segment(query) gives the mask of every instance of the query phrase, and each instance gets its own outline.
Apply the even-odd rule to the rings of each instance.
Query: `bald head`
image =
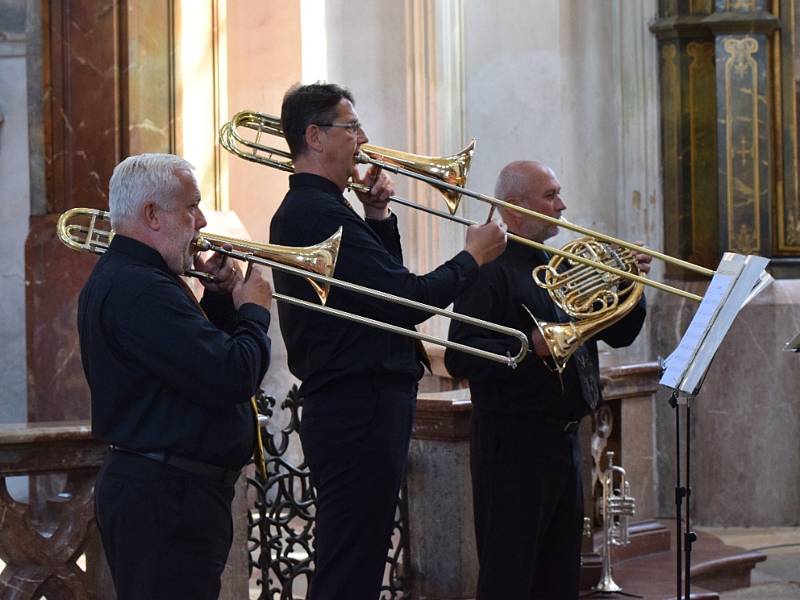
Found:
[[[508,163],[499,173],[495,188],[495,197],[505,201],[558,219],[565,208],[560,196],[561,187],[554,171],[542,162],[534,160],[525,160]],[[500,213],[511,232],[536,241],[543,241],[557,234],[558,228],[537,219],[506,208],[500,208]]]

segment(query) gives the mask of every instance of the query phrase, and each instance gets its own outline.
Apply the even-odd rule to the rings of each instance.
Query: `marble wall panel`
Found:
[[[59,212],[77,206],[107,208],[107,183],[122,154],[121,136],[120,58],[119,54],[120,18],[118,1],[92,2],[87,1],[51,2],[49,11],[50,27],[47,33],[49,41],[49,75],[46,79],[45,94],[51,98],[45,117],[50,127],[48,209]]]
[[[636,521],[657,517],[656,492],[656,469],[654,447],[654,425],[653,396],[648,394],[625,399],[621,405],[621,446],[622,452],[617,463],[626,470],[626,477],[631,485],[631,493],[636,499]]]
[[[417,597],[440,598],[471,598],[476,587],[478,569],[472,510],[471,481],[469,473],[469,440],[447,442],[413,439],[409,450],[408,485],[409,515],[411,543],[410,554],[414,576],[412,582]]]
[[[28,421],[33,422],[88,419],[90,415],[88,389],[81,366],[76,324],[78,294],[96,261],[96,257],[70,250],[56,238],[57,213],[31,218],[26,246],[26,305],[28,364]]]
[[[800,284],[795,280],[778,280],[741,311],[717,353],[698,396],[692,403],[691,454],[693,519],[699,524],[729,526],[796,526],[800,521],[800,404],[797,393],[800,382],[798,355],[783,351],[783,344],[800,329],[800,308],[795,301],[800,295]],[[668,404],[668,395],[662,390],[656,400],[657,424],[658,503],[660,514],[674,514],[675,450],[675,416]],[[687,327],[689,316],[674,300],[672,318],[658,319],[662,341],[674,338]]]
[[[0,423],[22,422],[26,419],[25,306],[24,246],[29,213],[30,198],[28,160],[28,124],[26,82],[26,44],[23,37],[0,32],[0,220],[4,232],[0,239],[0,337],[3,341],[3,359],[0,363]],[[0,4],[0,14],[4,27],[14,24],[14,19],[21,19],[20,27],[24,30],[24,9],[21,16],[15,7]]]
[[[410,448],[407,474],[410,558],[412,565],[412,597],[427,598],[472,598],[477,584],[478,565],[474,531],[472,495],[469,465],[469,421],[472,409],[468,388],[444,392],[418,393],[417,409]]]
[[[43,95],[44,152],[46,169],[46,202],[35,205],[42,208],[31,216],[26,247],[26,304],[28,383],[28,417],[30,421],[41,421],[89,418],[88,394],[79,359],[76,319],[77,296],[95,260],[68,250],[55,236],[55,224],[61,211],[78,206],[107,209],[107,185],[114,167],[124,152],[123,141],[128,139],[121,79],[126,43],[121,4],[116,1],[71,0],[66,2],[43,3],[44,44],[42,53]]]

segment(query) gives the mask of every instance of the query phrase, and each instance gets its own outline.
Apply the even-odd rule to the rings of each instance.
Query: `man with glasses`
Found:
[[[421,346],[409,337],[282,303],[278,310],[291,372],[302,381],[303,412],[300,430],[304,453],[317,493],[315,552],[315,575],[311,584],[310,599],[374,600],[379,595],[399,489],[404,472],[419,378],[423,372]],[[283,245],[304,246],[320,242],[342,227],[343,235],[335,277],[371,288],[440,307],[446,306],[476,277],[479,266],[497,257],[505,247],[505,229],[494,222],[467,230],[465,250],[426,275],[418,276],[404,268],[396,215],[387,207],[394,187],[387,175],[373,166],[361,176],[355,166],[360,148],[368,139],[358,120],[351,92],[336,85],[319,83],[291,88],[283,99],[281,122],[294,165],[289,190],[271,223],[270,242]],[[411,329],[428,318],[430,314],[333,287],[327,306]],[[276,291],[316,303],[312,288],[303,278],[275,271]],[[357,194],[366,218],[359,216],[342,194],[351,179],[366,186],[369,191]]]

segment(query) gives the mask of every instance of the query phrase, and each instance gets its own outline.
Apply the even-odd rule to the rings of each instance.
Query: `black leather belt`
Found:
[[[199,476],[228,485],[233,485],[240,475],[240,471],[231,470],[211,464],[166,453],[162,451],[144,452],[134,450],[114,445],[110,445],[111,450],[136,455],[161,463],[166,464]]]
[[[580,420],[571,420],[559,419],[545,416],[542,420],[546,423],[558,427],[563,432],[569,434],[577,432],[580,426]]]

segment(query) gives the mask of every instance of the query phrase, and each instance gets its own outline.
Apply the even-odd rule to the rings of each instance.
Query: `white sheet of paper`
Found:
[[[696,392],[715,353],[741,307],[769,283],[772,277],[763,278],[764,270],[769,261],[761,257],[725,253],[699,308],[677,348],[665,361],[666,368],[659,383],[688,395],[692,395]]]

